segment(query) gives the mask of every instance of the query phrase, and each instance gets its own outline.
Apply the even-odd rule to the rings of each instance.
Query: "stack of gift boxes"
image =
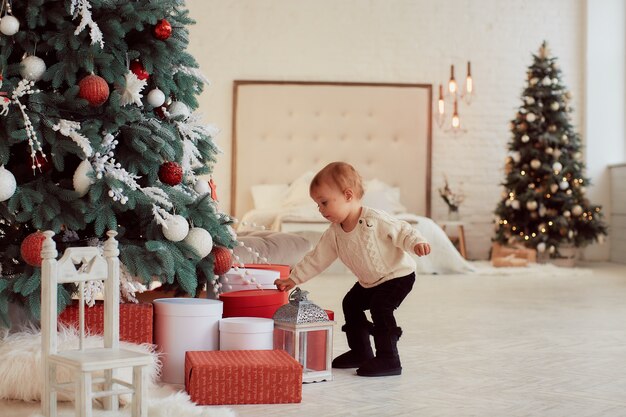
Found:
[[[152,303],[122,304],[120,310],[120,339],[135,343],[155,343],[158,347],[163,365],[160,379],[164,382],[184,385],[192,400],[199,405],[296,403],[302,400],[303,365],[277,344],[272,317],[277,310],[288,302],[288,294],[277,290],[274,284],[275,279],[289,277],[289,267],[285,265],[246,265],[245,268],[232,269],[221,278],[223,292],[218,300],[195,298],[157,298]],[[102,333],[102,306],[98,304],[93,308],[86,309],[86,326],[91,333]],[[68,325],[76,325],[78,306],[72,306],[61,313],[60,320]],[[312,339],[311,348],[318,347],[324,356],[327,352],[326,342]],[[327,310],[332,321],[332,312]]]

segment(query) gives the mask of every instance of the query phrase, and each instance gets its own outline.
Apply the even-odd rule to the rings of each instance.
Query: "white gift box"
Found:
[[[219,344],[219,321],[222,317],[223,301],[195,298],[163,298],[154,300],[154,316],[155,342],[162,354],[162,369],[161,380],[168,383],[183,384],[185,375],[185,351],[203,351],[218,350]]]
[[[219,278],[222,285],[222,292],[226,292],[243,290],[266,289],[276,289],[274,282],[275,280],[280,278],[280,272],[278,271],[265,269],[239,268],[236,270],[233,268]]]
[[[274,323],[273,319],[253,317],[232,317],[221,319],[219,323],[220,337],[220,350],[269,350],[273,349],[273,335]]]

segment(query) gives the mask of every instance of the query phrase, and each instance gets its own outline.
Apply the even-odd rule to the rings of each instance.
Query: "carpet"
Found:
[[[472,261],[471,263],[475,268],[474,272],[469,273],[469,275],[521,275],[526,274],[546,276],[579,276],[590,275],[594,272],[591,269],[579,267],[560,267],[552,264],[530,263],[526,266],[522,267],[495,267],[488,261]]]

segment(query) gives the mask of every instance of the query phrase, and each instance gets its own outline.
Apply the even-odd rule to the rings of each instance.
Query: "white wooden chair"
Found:
[[[76,247],[66,249],[61,259],[57,261],[56,243],[52,240],[54,232],[46,231],[42,249],[41,316],[43,381],[42,402],[42,412],[47,417],[57,416],[57,391],[74,393],[76,416],[91,417],[93,398],[103,398],[104,409],[116,411],[118,407],[118,396],[122,394],[132,394],[132,417],[146,417],[147,413],[147,366],[153,361],[149,354],[136,352],[119,348],[119,250],[114,231],[107,232],[108,238],[104,244],[104,257],[96,247]],[[59,351],[57,344],[57,284],[77,283],[79,298],[79,349]],[[84,304],[84,283],[93,280],[104,281],[104,342],[102,347],[91,348],[85,347]],[[73,376],[73,381],[63,383],[57,382],[56,367],[69,367]],[[116,378],[116,369],[132,367],[132,384]],[[102,384],[103,390],[97,390],[94,384]]]

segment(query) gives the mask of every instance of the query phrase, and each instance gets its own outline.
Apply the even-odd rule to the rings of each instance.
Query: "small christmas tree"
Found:
[[[559,247],[568,244],[580,247],[602,239],[606,232],[600,207],[589,202],[585,195],[589,180],[583,175],[584,169],[580,138],[573,128],[570,116],[572,109],[569,103],[571,96],[561,81],[561,72],[555,58],[551,56],[545,41],[527,72],[527,84],[522,95],[523,102],[511,124],[512,139],[507,146],[511,154],[507,158],[505,168],[506,177],[503,184],[505,189],[496,209],[496,235],[494,240],[502,244],[520,243],[541,253],[547,251],[551,257],[559,257]]]
[[[39,296],[41,230],[55,230],[59,247],[97,245],[108,229],[119,231],[123,287],[132,299],[133,279],[145,283],[156,279],[182,292],[195,295],[207,284],[216,284],[214,270],[215,250],[227,250],[236,244],[229,217],[221,213],[206,181],[198,177],[212,172],[218,150],[212,138],[217,129],[201,124],[193,110],[198,106],[196,96],[202,91],[204,80],[193,57],[188,52],[188,25],[192,24],[182,0],[139,1],[113,0],[41,0],[26,2],[4,2],[0,31],[1,110],[0,123],[0,319],[6,322],[9,302],[24,305],[36,319],[41,305]],[[75,288],[59,287],[61,310],[68,303]]]

